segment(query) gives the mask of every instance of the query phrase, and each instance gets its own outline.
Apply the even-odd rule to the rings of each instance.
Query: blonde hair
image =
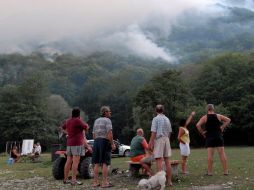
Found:
[[[104,116],[105,114],[105,112],[109,112],[110,111],[110,107],[108,106],[102,106],[100,110],[101,116]]]
[[[206,108],[208,112],[209,111],[214,111],[215,109],[213,104],[208,104]]]

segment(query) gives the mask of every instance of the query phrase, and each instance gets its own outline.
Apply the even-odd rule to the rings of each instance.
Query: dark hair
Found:
[[[159,113],[163,113],[164,111],[164,106],[160,104],[159,103],[156,107],[156,112]]]
[[[73,118],[81,116],[80,115],[80,109],[78,107],[74,107],[76,108],[73,108],[72,112],[72,116]]]
[[[186,119],[180,119],[179,124],[182,128],[185,124],[186,122]]]

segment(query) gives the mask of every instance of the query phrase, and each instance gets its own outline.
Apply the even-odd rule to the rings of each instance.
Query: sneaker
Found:
[[[71,180],[64,180],[63,183],[66,184],[70,184],[71,182]]]
[[[72,180],[71,185],[82,185],[83,183],[79,181],[73,181]]]

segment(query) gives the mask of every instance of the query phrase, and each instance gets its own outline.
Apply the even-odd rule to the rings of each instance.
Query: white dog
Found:
[[[141,179],[138,184],[138,186],[139,190],[151,190],[155,188],[160,186],[161,187],[160,190],[164,190],[165,186],[166,179],[166,175],[165,171],[159,171],[159,172],[155,174],[155,175],[148,179]]]

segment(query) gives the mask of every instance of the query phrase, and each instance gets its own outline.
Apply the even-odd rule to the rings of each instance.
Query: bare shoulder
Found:
[[[217,114],[217,118],[221,121],[229,121],[231,120],[227,117],[221,114]]]
[[[206,122],[207,118],[207,115],[203,115],[200,120],[204,122]]]

